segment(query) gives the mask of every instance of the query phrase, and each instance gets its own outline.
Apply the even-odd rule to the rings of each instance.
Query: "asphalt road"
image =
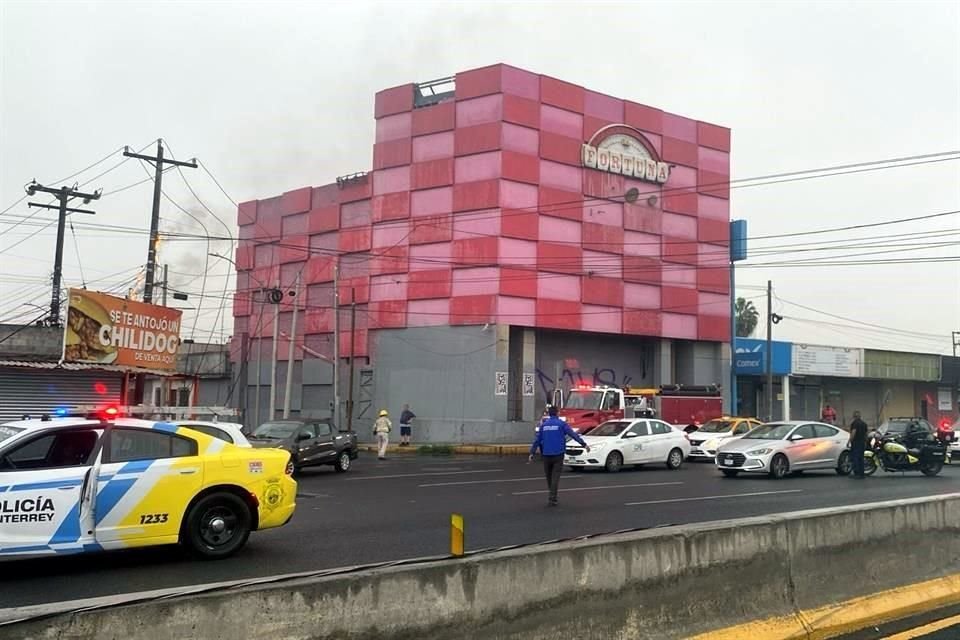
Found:
[[[464,514],[467,550],[536,542],[644,527],[723,519],[960,491],[960,465],[946,468],[940,477],[884,474],[862,480],[836,476],[832,471],[808,473],[778,481],[752,476],[725,479],[709,464],[687,463],[678,472],[655,466],[612,474],[597,472],[564,473],[559,508],[546,507],[546,490],[539,461],[529,465],[523,457],[473,457],[439,458],[398,455],[384,462],[364,453],[349,473],[340,475],[327,468],[305,471],[299,479],[298,511],[287,527],[253,534],[246,548],[233,558],[212,562],[194,561],[172,547],[94,555],[8,561],[0,565],[0,608],[11,607],[369,563],[447,553],[449,542],[449,515],[454,512]]]
[[[913,617],[871,627],[836,638],[834,640],[957,640],[960,636],[960,605],[924,613]]]

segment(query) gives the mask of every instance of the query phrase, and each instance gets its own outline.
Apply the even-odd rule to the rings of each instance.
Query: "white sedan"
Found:
[[[240,447],[251,448],[252,446],[244,434],[242,425],[235,423],[184,420],[182,421],[174,421],[173,424],[201,432]]]
[[[838,475],[849,475],[852,466],[848,447],[849,434],[831,425],[802,421],[790,421],[764,424],[739,439],[730,440],[720,446],[716,456],[716,465],[726,477],[733,477],[742,472],[765,473],[776,479],[782,478],[788,474],[820,469],[834,469]]]
[[[588,468],[602,468],[610,472],[617,472],[625,465],[638,465],[652,463],[663,463],[670,469],[678,469],[690,452],[690,446],[686,433],[662,421],[654,419],[611,420],[600,425],[582,438],[591,448],[589,453],[572,440],[567,443],[564,464],[573,469]]]

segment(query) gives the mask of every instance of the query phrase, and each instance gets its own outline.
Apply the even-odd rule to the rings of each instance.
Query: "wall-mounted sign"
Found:
[[[162,370],[176,369],[176,357],[180,342],[179,335],[181,311],[84,290],[70,289],[68,293],[69,302],[64,337],[64,362],[103,364]]]
[[[766,340],[737,337],[735,344],[735,370],[738,375],[764,375],[766,371]],[[787,342],[773,341],[772,346],[773,351],[772,374],[780,376],[791,374],[791,368],[792,344]]]
[[[952,411],[953,409],[952,390],[948,388],[938,388],[938,411]]]
[[[862,349],[822,346],[799,344],[793,344],[792,367],[794,374],[842,377],[863,377],[864,365],[864,353]]]
[[[670,173],[670,164],[659,161],[653,149],[644,139],[640,132],[625,125],[608,125],[595,133],[587,143],[582,145],[582,163],[585,167],[622,175],[649,182],[662,184],[668,181]]]
[[[534,396],[535,390],[535,375],[532,373],[524,373],[522,380],[522,395],[525,397],[530,397]]]
[[[500,396],[505,396],[508,392],[508,372],[495,372],[495,395]]]

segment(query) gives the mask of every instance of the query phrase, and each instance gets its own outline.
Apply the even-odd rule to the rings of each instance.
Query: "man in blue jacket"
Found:
[[[538,449],[541,451],[544,464],[544,469],[549,491],[549,506],[556,506],[560,476],[562,471],[567,437],[571,437],[579,443],[589,452],[590,448],[580,436],[568,426],[566,422],[558,418],[556,406],[550,406],[548,411],[549,416],[542,421],[537,430],[536,436],[530,450],[529,461],[533,461],[534,455]]]

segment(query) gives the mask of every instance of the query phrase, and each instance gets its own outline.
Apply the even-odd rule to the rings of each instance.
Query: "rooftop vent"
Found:
[[[455,94],[455,77],[446,77],[414,85],[414,108],[420,108],[430,106],[448,100],[453,99]]]

